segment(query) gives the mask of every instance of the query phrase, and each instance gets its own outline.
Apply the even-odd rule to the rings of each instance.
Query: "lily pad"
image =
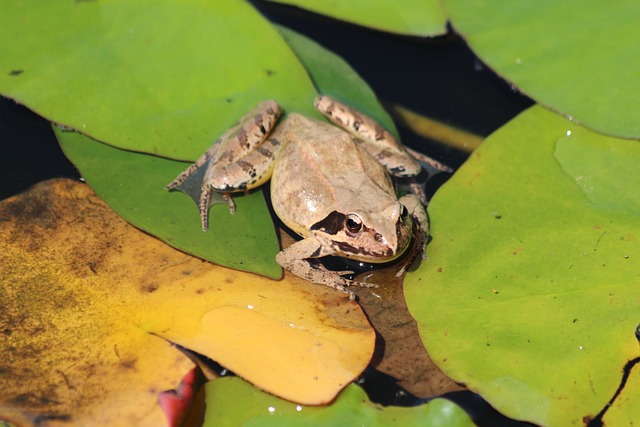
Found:
[[[640,138],[640,111],[637,107],[637,101],[640,96],[640,87],[637,83],[640,58],[636,53],[640,29],[637,23],[640,12],[640,3],[633,1],[602,2],[597,0],[537,1],[489,1],[445,0],[444,5],[454,28],[463,35],[474,52],[493,69],[539,103],[563,114],[599,132],[626,138]]]
[[[0,93],[14,99],[50,120],[78,130],[95,139],[118,147],[177,159],[194,161],[231,125],[260,101],[273,98],[278,100],[285,110],[314,115],[312,102],[316,93],[306,72],[278,33],[248,2],[232,0],[182,2],[175,0],[142,1],[130,2],[125,0],[77,1],[53,0],[40,4],[2,0],[0,4],[0,49],[3,59],[0,71]]]
[[[429,357],[419,336],[417,324],[408,311],[403,291],[404,274],[397,276],[399,272],[410,267],[414,259],[414,254],[410,254],[401,261],[385,268],[368,271],[356,276],[356,280],[380,285],[374,288],[361,288],[353,289],[358,297],[358,301],[378,335],[378,345],[371,362],[370,367],[393,378],[399,387],[417,397],[425,399],[432,398],[464,389],[444,375]],[[411,251],[417,250],[421,243],[416,241]]]
[[[401,2],[390,0],[379,0],[375,2],[364,0],[339,1],[323,0],[275,0],[279,3],[291,4],[327,16],[380,30],[396,33],[417,36],[430,36],[441,35],[446,32],[446,16],[441,3],[435,0],[405,0]]]
[[[171,182],[188,164],[154,156],[122,150],[101,143],[79,133],[66,131],[54,126],[54,131],[65,154],[80,170],[83,177],[112,209],[132,224],[159,238],[174,247],[221,265],[280,279],[283,270],[275,263],[275,257],[280,249],[274,226],[262,193],[258,191],[234,198],[237,210],[232,216],[226,204],[218,204],[210,208],[209,231],[202,232],[197,205],[182,193],[165,191],[163,184]]]
[[[640,351],[634,332],[640,318],[639,292],[640,278],[640,225],[640,193],[631,189],[640,188],[640,147],[636,142],[604,136],[587,130],[537,105],[526,111],[488,138],[463,166],[435,195],[429,207],[433,239],[427,250],[429,258],[418,271],[408,274],[404,282],[407,305],[419,324],[420,334],[430,355],[448,376],[482,395],[490,404],[507,416],[549,426],[582,425],[582,420],[592,418],[605,407],[619,386],[625,364],[639,355]],[[637,409],[630,404],[623,411],[637,419]],[[624,394],[628,402],[637,401],[636,390]]]
[[[164,425],[163,415],[156,401],[162,391],[176,387],[193,365],[171,342],[213,359],[264,390],[300,404],[316,405],[327,403],[366,368],[373,351],[375,335],[358,305],[334,290],[287,275],[281,282],[207,263],[176,250],[126,223],[105,205],[87,185],[69,180],[44,181],[25,193],[0,202],[0,271],[1,329],[0,352],[0,420],[9,420],[21,425],[52,425],[64,420],[65,425],[117,425],[155,426]]]
[[[390,116],[381,105],[372,89],[345,60],[316,42],[286,27],[278,26],[279,31],[296,54],[303,65],[307,69],[312,80],[319,93],[331,96],[357,109],[375,120],[398,138],[398,133],[394,123]]]
[[[449,400],[441,398],[433,400],[426,404],[411,408],[391,407],[384,408],[371,402],[361,388],[354,384],[349,385],[329,407],[313,407],[297,405],[261,392],[238,378],[222,378],[207,383],[206,387],[207,411],[205,417],[205,426],[227,427],[248,426],[334,426],[356,425],[361,426],[430,426],[469,427],[475,425],[465,411]]]
[[[615,396],[615,400],[610,408],[607,408],[602,420],[605,426],[621,426],[626,425],[630,426],[637,425],[638,419],[637,410],[631,410],[628,408],[638,408],[640,404],[640,364],[638,359],[630,371],[627,381],[624,388],[619,395]]]

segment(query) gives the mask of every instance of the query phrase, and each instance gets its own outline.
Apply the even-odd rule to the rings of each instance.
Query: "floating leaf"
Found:
[[[86,186],[65,181],[42,183],[23,195],[0,202],[0,241],[3,249],[0,253],[0,298],[2,305],[0,328],[4,333],[0,342],[0,419],[23,425],[52,425],[58,421],[70,425],[105,425],[124,424],[142,426],[164,425],[164,418],[156,401],[160,392],[176,387],[194,365],[168,342],[140,327],[141,319],[156,310],[138,298],[152,289],[144,284],[127,282],[127,272],[113,258],[123,259],[139,251],[146,253],[149,247],[135,245],[152,239],[128,227],[133,235],[125,237],[122,221],[108,211]],[[142,272],[159,263],[143,262],[134,255],[137,265],[127,267]]]
[[[65,419],[69,425],[91,425],[95,424],[162,425],[162,414],[156,406],[157,393],[177,386],[192,364],[166,341],[170,341],[211,358],[269,392],[304,404],[321,404],[329,401],[367,366],[373,350],[375,336],[358,305],[336,291],[289,276],[280,282],[210,264],[181,253],[123,222],[84,184],[63,180],[44,182],[26,193],[0,202],[0,271],[1,329],[0,396],[0,418],[32,424]]]
[[[362,112],[371,117],[396,136],[398,135],[394,122],[378,101],[374,92],[353,68],[339,56],[323,47],[319,44],[285,27],[279,26],[277,28],[296,54],[301,62],[308,71],[319,93],[331,96]]]
[[[408,312],[403,292],[404,275],[397,276],[398,271],[409,267],[413,259],[411,255],[400,262],[388,267],[360,274],[356,279],[364,282],[379,284],[378,288],[363,288],[353,289],[367,317],[379,335],[380,340],[370,366],[394,378],[399,386],[415,396],[422,398],[432,398],[446,393],[463,389],[444,375],[429,357],[419,336],[416,322]],[[415,243],[413,250],[417,250]]]
[[[408,307],[419,324],[421,336],[430,355],[448,376],[482,395],[492,406],[510,417],[550,426],[582,425],[583,417],[595,417],[606,405],[619,385],[624,365],[640,353],[634,332],[640,318],[639,284],[640,193],[631,189],[640,188],[640,147],[636,142],[608,137],[589,131],[541,107],[533,107],[496,132],[474,152],[469,161],[436,193],[429,207],[433,239],[427,250],[429,258],[418,271],[408,274],[404,282]],[[623,410],[637,418],[637,409],[630,404]],[[628,403],[638,399],[627,395]]]
[[[400,105],[390,105],[395,120],[396,120],[416,134],[422,137],[436,141],[446,146],[452,147],[462,151],[470,152],[477,148],[483,141],[483,137],[479,135],[463,130],[410,110]]]
[[[74,128],[95,139],[118,147],[184,160],[195,160],[233,123],[262,100],[276,98],[285,110],[313,114],[312,100],[316,94],[307,74],[275,29],[248,2],[233,0],[205,1],[148,0],[132,2],[126,0],[22,2],[0,0],[0,51],[3,57],[0,72],[0,93],[13,98],[50,120]]]
[[[415,0],[405,0],[401,3],[390,0],[380,0],[373,2],[362,0],[354,0],[347,2],[339,2],[327,0],[275,0],[279,3],[291,4],[318,13],[331,17],[380,30],[396,33],[419,36],[430,36],[441,35],[446,32],[446,15],[439,1],[432,0],[425,1]]]
[[[57,138],[66,156],[79,167],[83,176],[96,192],[117,213],[134,225],[150,233],[177,248],[224,266],[260,274],[273,278],[281,278],[282,270],[275,262],[275,257],[280,249],[275,230],[262,193],[258,191],[233,198],[237,206],[235,214],[231,215],[226,204],[211,206],[208,232],[202,232],[197,205],[190,198],[179,192],[168,192],[163,187],[170,182],[187,167],[185,163],[134,152],[117,149],[75,132],[70,132],[54,127]]]
[[[638,417],[637,410],[640,406],[640,364],[637,360],[635,365],[631,370],[624,388],[616,398],[610,408],[607,408],[602,420],[604,426],[622,426],[626,425],[631,426],[636,425],[638,421]]]
[[[640,56],[635,54],[640,28],[637,24],[640,13],[640,2],[629,0],[606,2],[596,0],[538,1],[489,1],[445,0],[444,5],[455,29],[460,32],[477,55],[500,75],[512,82],[523,92],[541,104],[571,117],[587,126],[600,132],[630,138],[640,138],[640,111],[637,107],[637,101],[640,96],[640,87],[637,83]]]
[[[327,407],[312,407],[297,405],[263,393],[238,378],[222,378],[211,382],[206,385],[207,412],[205,418],[205,426],[225,427],[250,426],[298,426],[303,424],[307,426],[387,426],[391,425],[414,426],[438,426],[459,427],[475,425],[464,411],[454,403],[446,399],[436,399],[426,404],[413,408],[390,407],[384,408],[369,401],[365,393],[359,386],[352,384],[343,391],[333,404]]]

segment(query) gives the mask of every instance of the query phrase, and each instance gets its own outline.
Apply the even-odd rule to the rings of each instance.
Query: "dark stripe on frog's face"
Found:
[[[332,241],[332,246],[337,249],[343,253],[345,257],[353,257],[358,258],[358,256],[365,256],[375,258],[375,257],[388,258],[394,255],[393,249],[389,248],[383,252],[368,251],[363,248],[354,246],[349,244],[345,242]]]
[[[346,220],[346,215],[337,211],[333,211],[326,217],[320,221],[312,225],[310,228],[311,231],[319,230],[331,235],[336,235],[340,231],[344,229],[344,225]]]
[[[329,239],[331,247],[340,253],[340,256],[356,259],[371,260],[379,259],[384,262],[394,256],[394,252],[392,248],[382,249],[382,245],[378,246],[379,251],[368,249],[348,243],[344,241]],[[320,231],[329,235],[335,236],[345,231],[345,224],[347,215],[337,211],[333,211],[323,219],[310,227],[311,231]],[[364,228],[363,232],[367,233],[368,229]],[[353,239],[352,242],[354,242],[358,239]],[[372,235],[370,238],[374,239]]]

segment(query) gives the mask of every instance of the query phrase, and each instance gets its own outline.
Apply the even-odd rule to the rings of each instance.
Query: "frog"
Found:
[[[283,111],[275,100],[262,101],[228,130],[193,164],[166,186],[168,190],[179,189],[186,179],[201,169],[205,169],[198,202],[202,229],[207,231],[208,213],[213,193],[220,194],[228,206],[231,214],[235,213],[234,193],[250,191],[270,181],[270,197],[273,210],[282,223],[302,239],[277,253],[276,261],[282,268],[308,281],[333,288],[346,294],[354,301],[356,295],[348,287],[353,285],[373,287],[378,285],[345,278],[353,271],[331,271],[317,260],[330,256],[377,264],[391,262],[404,255],[415,238],[425,243],[428,233],[428,218],[421,194],[408,193],[398,198],[392,177],[409,178],[416,176],[421,170],[420,164],[394,136],[370,117],[327,95],[318,95],[313,105],[329,122],[291,112],[279,123]]]

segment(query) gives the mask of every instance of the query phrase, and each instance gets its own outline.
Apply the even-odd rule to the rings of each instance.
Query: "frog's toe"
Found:
[[[351,282],[345,281],[341,283],[336,283],[333,285],[329,285],[339,291],[344,293],[348,295],[350,300],[352,301],[356,299],[356,297],[355,293],[348,289],[347,286],[351,285]]]
[[[348,294],[349,298],[350,301],[354,301],[356,298],[356,297],[355,293],[350,290],[346,289],[345,288],[345,292]]]
[[[354,281],[350,284],[365,288],[378,288],[381,287],[377,284],[373,283],[369,283],[357,281]]]

